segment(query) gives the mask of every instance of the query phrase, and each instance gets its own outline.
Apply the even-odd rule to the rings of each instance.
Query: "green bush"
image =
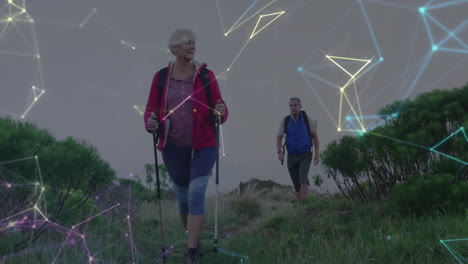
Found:
[[[238,216],[242,218],[242,220],[249,220],[261,216],[262,212],[262,208],[260,202],[257,200],[253,198],[249,197],[239,197],[241,198],[236,198],[230,201],[230,207],[233,212]]]
[[[462,181],[456,180],[454,176],[449,174],[435,174],[433,175],[424,175],[408,177],[404,182],[396,184],[392,189],[392,198],[397,210],[404,214],[415,214],[419,215],[423,214],[444,213],[448,212],[463,213],[468,207],[468,181]]]

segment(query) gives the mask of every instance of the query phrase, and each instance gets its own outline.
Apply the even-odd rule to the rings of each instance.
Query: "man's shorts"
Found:
[[[304,184],[310,185],[308,175],[312,159],[312,152],[311,151],[300,154],[294,154],[288,153],[287,158],[287,165],[289,172],[291,178],[296,192],[299,192],[301,183],[306,183]]]

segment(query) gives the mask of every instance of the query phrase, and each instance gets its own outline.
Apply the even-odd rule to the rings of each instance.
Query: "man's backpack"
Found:
[[[301,110],[300,112],[303,114],[303,118],[309,135],[311,134],[309,122],[308,116],[307,116],[306,112]],[[287,125],[288,125],[290,121],[291,115],[289,115],[284,118],[284,134],[288,133],[287,132]]]
[[[207,68],[203,68],[199,73],[199,77],[204,87],[209,106],[211,101],[210,87],[210,83],[211,81],[208,72]],[[159,72],[157,86],[158,92],[159,90],[159,94],[161,97],[168,74],[168,67],[164,67],[166,68],[162,68]]]

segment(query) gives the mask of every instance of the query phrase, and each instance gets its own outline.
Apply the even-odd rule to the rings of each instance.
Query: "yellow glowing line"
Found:
[[[258,34],[259,33],[269,25],[277,19],[282,15],[286,12],[285,11],[281,11],[281,12],[274,13],[260,16],[250,37],[251,38]],[[268,16],[273,16],[271,15],[276,15],[276,17],[270,21],[270,22],[265,25],[259,30],[256,33],[255,30],[256,30],[259,23],[262,18]]]
[[[132,46],[130,47],[141,48],[150,49],[154,49],[159,50],[163,52],[168,52],[170,51],[166,48],[163,48],[159,46],[154,46],[139,44],[131,42],[125,42],[130,45]]]
[[[120,37],[120,36],[117,32],[117,31],[112,28],[108,22],[101,13],[97,13],[98,16],[100,17],[104,24],[111,32],[117,39],[121,40],[124,38]]]
[[[45,92],[43,89],[40,94],[37,97],[35,96],[32,102],[27,109],[23,114],[23,115],[20,117],[24,119],[25,117],[34,105],[38,100]]]
[[[364,59],[359,59],[346,57],[332,56],[327,55],[327,57],[338,59],[349,60],[357,61],[366,62],[370,60]]]
[[[344,96],[351,110],[355,116],[357,120],[363,131],[365,131],[364,121],[362,118],[362,111],[355,81],[355,77],[373,60],[369,60],[359,59],[343,57],[333,56],[326,55],[327,60],[328,59],[341,69],[351,77],[345,84],[344,86],[340,88],[340,98],[339,121],[339,131],[341,131],[342,120],[343,100],[343,96]],[[366,62],[356,73],[352,74],[333,59],[339,59]],[[357,114],[352,103],[350,101],[346,93],[345,94],[345,90],[352,82],[355,89],[356,98],[360,115]]]
[[[306,78],[304,78],[304,79],[312,90],[312,91],[318,100],[317,100],[328,115],[329,117],[337,128],[338,126],[338,125],[336,121],[333,117],[331,113],[329,112],[327,108],[324,104],[322,99],[317,92],[312,86],[308,79]]]
[[[39,162],[38,157],[36,154],[35,159],[36,165],[38,169],[38,174],[41,185],[42,186],[44,185],[42,175],[41,168]],[[43,204],[45,211],[46,217],[47,215],[47,203],[43,203]],[[44,200],[46,199],[45,194],[45,193],[43,194]],[[46,189],[42,189],[43,191]],[[44,90],[43,92],[45,92]],[[43,186],[42,188],[44,188]]]
[[[239,27],[245,23],[253,17],[259,13],[264,9],[272,4],[278,0],[273,0],[273,1],[269,3],[253,14],[249,17],[243,21],[237,24],[237,26],[233,28],[232,26],[225,34],[225,36],[226,36]]]
[[[17,56],[34,57],[37,55],[35,54],[29,54],[23,53],[12,51],[10,51],[0,50],[0,53],[5,54]]]
[[[336,65],[346,73],[352,78],[353,78],[359,74],[372,60],[355,59],[353,58],[339,57],[326,55],[326,58],[333,62]],[[339,59],[357,61],[366,62],[354,75],[350,73],[338,63],[333,59]]]
[[[79,25],[82,29],[84,26],[88,21],[91,17],[97,10],[95,7],[94,10],[93,8],[89,14],[88,15]]]
[[[140,106],[134,105],[134,110],[135,108],[137,112],[141,115],[145,114],[144,113],[139,107]]]
[[[249,42],[251,38],[249,38],[246,42],[245,44],[236,56],[235,58],[226,71],[230,71],[230,70],[235,62],[236,62],[240,55],[246,47]]]
[[[352,78],[353,75],[350,73],[340,65],[327,55],[326,56],[327,60],[328,59],[341,69],[346,73]]]
[[[126,42],[122,40],[121,39],[121,44],[128,47],[132,49],[135,49],[135,47]]]
[[[16,214],[10,216],[6,218],[0,220],[0,222],[2,222],[6,220],[22,214],[31,210],[33,210],[33,208],[28,208],[30,209],[27,209]]]
[[[341,93],[343,94],[350,107],[350,108],[354,114],[356,118],[356,119],[361,126],[361,127],[364,131],[365,127],[361,121],[361,117],[360,119],[359,117],[351,103],[346,93],[345,92]],[[359,98],[356,99],[359,100]]]

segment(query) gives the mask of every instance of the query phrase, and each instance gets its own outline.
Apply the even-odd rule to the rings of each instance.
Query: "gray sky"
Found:
[[[221,159],[221,190],[230,189],[253,177],[291,184],[286,168],[277,161],[275,139],[280,120],[288,113],[288,99],[294,95],[302,98],[304,108],[312,118],[318,120],[318,132],[322,151],[328,142],[351,132],[336,132],[339,113],[339,90],[329,84],[342,87],[350,77],[325,57],[332,56],[372,60],[356,83],[362,115],[375,115],[378,109],[391,102],[437,88],[448,89],[466,84],[467,52],[468,33],[466,21],[468,2],[446,7],[439,5],[447,1],[430,1],[437,8],[427,10],[427,31],[418,8],[428,1],[412,0],[364,1],[365,17],[359,1],[350,0],[279,0],[274,2],[262,0],[217,0],[181,1],[146,0],[63,1],[59,0],[24,1],[27,12],[34,20],[33,24],[25,14],[18,14],[11,23],[6,21],[12,12],[17,13],[19,9],[8,5],[6,0],[0,1],[0,101],[0,115],[20,118],[31,101],[31,85],[46,90],[24,119],[50,130],[58,139],[70,136],[86,140],[97,147],[103,158],[123,177],[131,173],[144,174],[144,164],[153,162],[151,136],[145,132],[142,118],[132,106],[145,106],[153,74],[174,58],[166,51],[168,35],[175,29],[182,27],[193,29],[197,34],[197,60],[205,61],[216,74],[222,74],[232,63],[231,70],[218,78],[221,90],[230,112],[230,119],[222,128],[226,156]],[[244,48],[260,15],[281,12],[285,13],[252,38]],[[455,38],[449,39],[432,54],[430,49],[448,35],[437,21],[451,31],[464,22]],[[352,74],[364,64],[347,59],[335,60]],[[271,4],[225,37],[223,33],[237,21],[242,22],[269,3]],[[350,100],[357,110],[354,86],[349,86]],[[345,103],[342,108],[342,117],[354,116]],[[310,177],[324,171],[321,166],[311,168]],[[266,16],[260,22],[260,28],[275,16]],[[377,121],[365,119],[365,127],[371,127]],[[35,39],[41,59],[34,58],[36,48]],[[344,119],[342,127],[354,126]],[[23,6],[23,1],[14,0],[15,5]],[[333,182],[327,182],[329,188],[335,190]]]

